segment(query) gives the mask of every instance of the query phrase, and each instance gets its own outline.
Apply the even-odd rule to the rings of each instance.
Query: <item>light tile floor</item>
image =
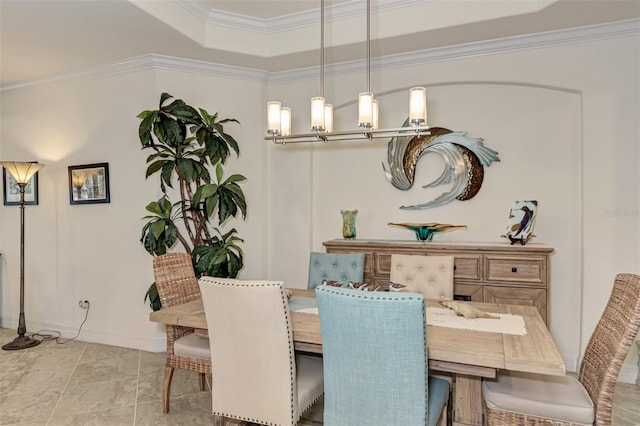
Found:
[[[165,353],[156,353],[78,341],[72,341],[61,345],[54,342],[45,342],[33,348],[19,351],[0,351],[0,425],[42,426],[75,425],[103,425],[107,426],[126,425],[188,425],[212,425],[210,392],[199,392],[197,374],[176,369],[172,384],[170,414],[163,415],[161,411],[161,388],[164,369]],[[614,426],[640,426],[640,388],[630,384],[618,384],[614,400]],[[308,426],[320,424],[322,406],[320,405],[305,416],[307,420],[300,423]],[[0,343],[4,344],[15,337],[15,329],[0,329]]]

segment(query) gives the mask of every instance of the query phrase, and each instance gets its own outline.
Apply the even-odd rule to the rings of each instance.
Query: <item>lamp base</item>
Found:
[[[12,341],[2,346],[2,350],[18,350],[30,348],[38,345],[42,342],[40,341],[24,335],[20,335]]]

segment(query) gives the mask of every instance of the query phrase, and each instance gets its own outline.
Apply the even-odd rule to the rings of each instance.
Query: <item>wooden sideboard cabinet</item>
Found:
[[[454,255],[454,293],[456,299],[493,303],[532,305],[537,307],[546,324],[548,317],[549,258],[554,249],[543,244],[531,243],[524,246],[505,243],[453,242],[434,242],[383,240],[355,240],[337,239],[322,243],[329,253],[365,253],[364,281],[384,288],[388,286],[392,254],[429,255]]]

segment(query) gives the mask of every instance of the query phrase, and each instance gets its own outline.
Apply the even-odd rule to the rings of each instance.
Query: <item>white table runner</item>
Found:
[[[473,319],[468,319],[461,316],[457,316],[452,310],[444,308],[427,307],[427,324],[434,326],[489,332],[517,335],[526,335],[527,333],[523,317],[519,315],[495,313],[490,314],[501,317],[498,319],[479,318]]]
[[[497,319],[489,319],[485,318],[469,319],[457,315],[452,310],[445,308],[427,307],[427,325],[452,328],[517,335],[526,335],[527,333],[523,317],[519,315],[495,313],[492,314],[501,318]],[[315,299],[307,298],[292,298],[290,300],[290,310],[299,313],[319,314]]]

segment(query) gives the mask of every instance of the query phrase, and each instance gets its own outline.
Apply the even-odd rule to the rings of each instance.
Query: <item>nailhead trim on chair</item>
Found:
[[[295,378],[293,371],[295,360],[295,353],[292,345],[293,343],[292,331],[290,327],[289,311],[286,297],[282,283],[271,282],[259,283],[255,283],[245,282],[241,285],[225,282],[216,281],[214,277],[202,277],[200,278],[221,285],[233,287],[269,287],[278,286],[280,290],[287,327],[287,332],[289,345],[290,361],[290,378],[291,392],[290,396],[291,418],[291,425],[296,424],[300,418],[303,411],[299,410],[299,414],[298,419],[295,419],[296,414],[294,411],[294,398],[293,387]],[[267,422],[263,420],[251,418],[213,411],[213,415],[256,423],[268,426],[282,426],[275,423]],[[304,411],[305,411],[319,399],[317,399],[308,407]]]

